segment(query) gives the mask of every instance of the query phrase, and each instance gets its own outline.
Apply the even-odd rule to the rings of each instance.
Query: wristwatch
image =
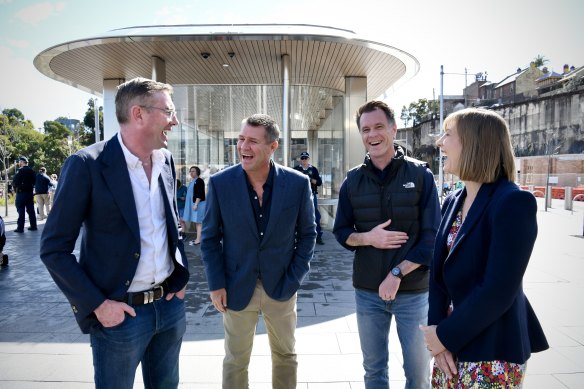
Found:
[[[403,279],[404,275],[399,267],[396,266],[391,270],[391,274],[396,277],[400,279],[400,280]]]

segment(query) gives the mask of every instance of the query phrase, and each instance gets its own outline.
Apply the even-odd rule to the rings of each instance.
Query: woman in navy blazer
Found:
[[[522,280],[529,261],[537,234],[537,205],[532,193],[520,190],[515,183],[515,166],[508,126],[502,117],[490,110],[466,109],[453,113],[444,122],[445,133],[437,142],[446,158],[443,171],[459,176],[466,184],[446,199],[442,208],[442,221],[436,238],[430,283],[428,326],[421,326],[429,350],[435,358],[432,382],[434,388],[520,388],[524,376],[526,363],[531,353],[546,350],[548,345],[540,324],[522,289]]]

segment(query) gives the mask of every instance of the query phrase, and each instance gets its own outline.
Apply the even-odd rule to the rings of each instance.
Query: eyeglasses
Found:
[[[147,109],[155,109],[164,112],[167,117],[170,118],[176,115],[177,111],[173,109],[168,109],[160,108],[152,106],[144,106],[140,105],[140,107]]]

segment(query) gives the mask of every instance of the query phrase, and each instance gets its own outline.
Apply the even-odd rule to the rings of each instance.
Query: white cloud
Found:
[[[54,3],[48,2],[44,2],[42,3],[38,3],[22,9],[14,15],[21,21],[32,25],[36,25],[40,22],[49,18],[57,15],[63,10],[65,6],[65,2],[58,2]]]

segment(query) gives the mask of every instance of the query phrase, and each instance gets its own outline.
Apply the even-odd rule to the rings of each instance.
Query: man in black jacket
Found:
[[[391,323],[394,316],[401,345],[406,382],[405,388],[430,388],[430,355],[426,349],[424,339],[418,329],[419,325],[427,322],[428,302],[429,265],[431,261],[435,237],[440,220],[439,202],[433,176],[426,163],[405,157],[402,149],[393,145],[397,129],[393,110],[381,101],[372,101],[359,108],[356,118],[362,140],[367,152],[364,163],[350,170],[340,189],[338,207],[333,231],[338,242],[346,248],[355,252],[353,271],[358,329],[363,357],[365,389],[389,388],[388,365],[388,336]]]
[[[46,167],[41,167],[38,174],[36,175],[35,188],[35,196],[39,212],[39,220],[43,220],[48,215],[50,211],[49,188],[52,187],[51,179],[49,177],[46,173]],[[46,210],[46,216],[45,213],[45,208]]]
[[[32,231],[37,231],[37,224],[36,215],[34,209],[34,201],[33,190],[35,183],[35,173],[28,165],[28,158],[21,156],[18,161],[20,168],[13,179],[13,185],[16,191],[16,198],[15,203],[18,214],[17,228],[15,232],[20,233],[24,233],[25,216],[25,212],[28,213],[30,226],[28,229]]]

